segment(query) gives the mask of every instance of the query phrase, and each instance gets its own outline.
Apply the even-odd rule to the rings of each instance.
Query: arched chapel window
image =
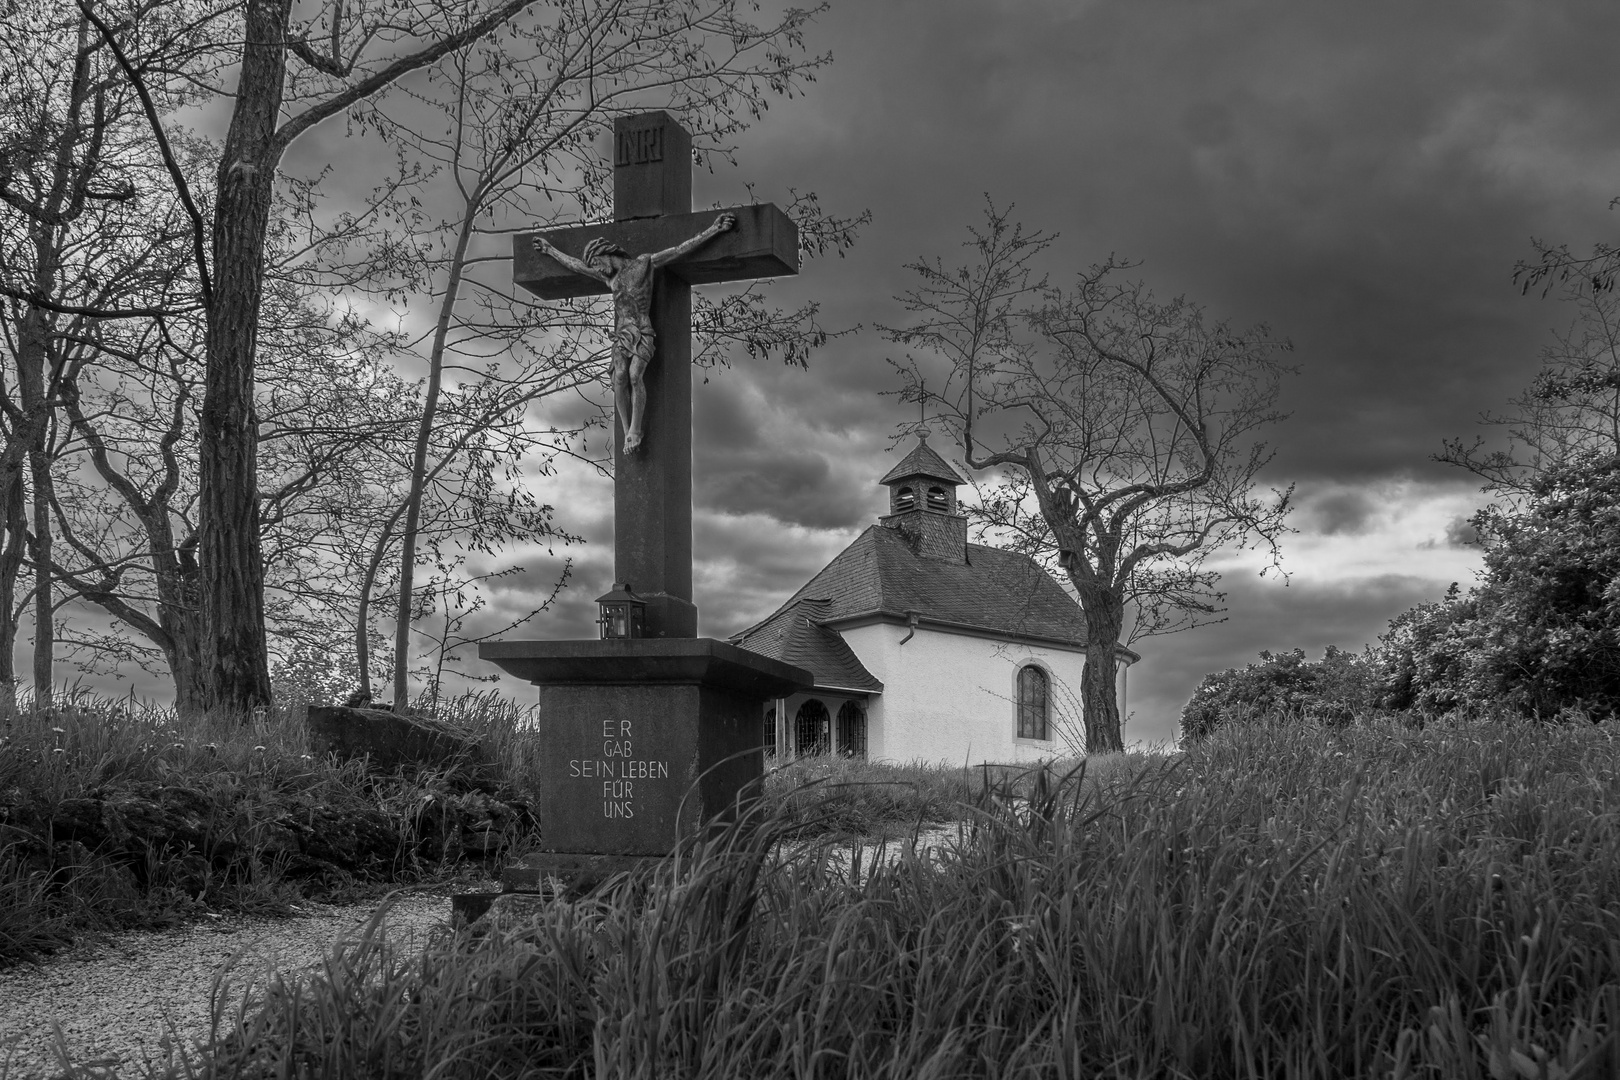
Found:
[[[867,720],[865,711],[856,701],[846,701],[840,709],[837,718],[837,751],[844,756],[865,759],[867,750]]]
[[[1049,739],[1050,688],[1048,675],[1041,667],[1031,664],[1019,669],[1017,680],[1018,738],[1045,740]]]
[[[766,709],[764,729],[764,751],[766,759],[774,759],[776,755],[777,737],[777,717],[775,707]]]
[[[830,748],[831,730],[831,717],[826,707],[819,699],[810,699],[803,703],[797,711],[795,719],[795,756],[800,757],[826,753]]]

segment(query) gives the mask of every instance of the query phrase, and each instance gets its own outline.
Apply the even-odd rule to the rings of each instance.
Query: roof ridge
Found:
[[[733,635],[732,639],[744,637],[755,632],[774,619],[810,596],[818,582],[826,578],[846,557],[855,558],[854,552],[866,536],[882,526],[872,524],[867,526],[854,540],[834,557],[768,615]],[[832,602],[833,596],[821,598],[828,603]]]
[[[982,544],[968,544],[971,561],[960,565],[916,555],[897,530],[869,524],[853,541],[767,617],[735,636],[756,639],[762,651],[773,651],[766,644],[784,633],[809,640],[810,627],[838,634],[832,625],[857,614],[902,616],[913,609],[926,618],[1021,637],[1031,636],[1054,641],[1077,641],[1084,637],[1084,613],[1071,593],[1037,559],[1027,554]]]

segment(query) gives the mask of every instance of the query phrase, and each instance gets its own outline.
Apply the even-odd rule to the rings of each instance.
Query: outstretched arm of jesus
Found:
[[[656,270],[704,245],[720,233],[733,228],[737,222],[735,216],[729,213],[721,213],[707,229],[682,243],[651,256],[652,265]]]
[[[541,236],[537,235],[532,238],[535,248],[560,263],[570,271],[602,281],[606,281],[603,275],[584,262],[562,251]]]

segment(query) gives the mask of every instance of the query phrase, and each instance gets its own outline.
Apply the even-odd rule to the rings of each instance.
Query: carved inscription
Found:
[[[602,816],[610,819],[635,817],[636,783],[642,783],[641,797],[650,797],[653,793],[647,786],[647,781],[668,780],[669,764],[667,760],[642,759],[634,756],[632,737],[632,722],[628,720],[607,720],[602,723],[602,747],[600,756],[594,759],[574,759],[569,761],[569,777],[601,782]]]
[[[615,137],[615,165],[619,167],[660,162],[664,160],[663,129],[660,125],[647,128],[618,132]]]

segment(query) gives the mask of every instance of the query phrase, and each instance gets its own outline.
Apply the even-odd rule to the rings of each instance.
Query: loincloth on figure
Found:
[[[651,325],[644,326],[622,319],[620,324],[616,326],[613,335],[615,350],[628,363],[632,358],[639,359],[645,364],[652,359],[655,346],[655,341]]]

